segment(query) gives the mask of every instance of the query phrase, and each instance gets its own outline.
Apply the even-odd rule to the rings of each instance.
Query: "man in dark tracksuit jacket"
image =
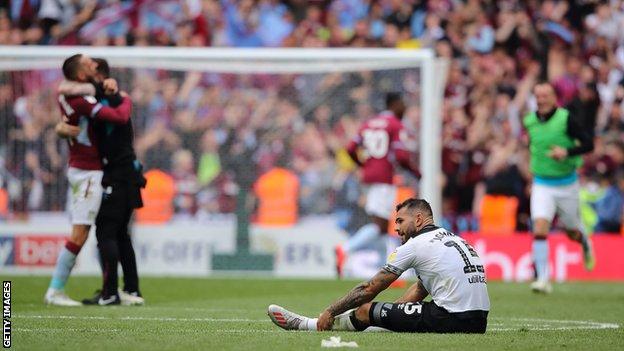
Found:
[[[111,304],[143,304],[143,300],[140,294],[135,254],[129,233],[129,225],[134,209],[143,207],[140,189],[145,186],[146,181],[142,174],[142,167],[136,157],[133,146],[134,134],[131,119],[127,124],[115,126],[108,123],[100,123],[95,126],[96,133],[99,141],[99,148],[104,167],[104,175],[102,181],[104,192],[100,209],[96,221],[96,235],[102,263],[103,273],[103,286],[100,295],[93,298],[84,300],[83,303],[104,305]],[[97,98],[108,99],[111,105],[118,103],[119,94],[111,95],[105,95],[101,85],[96,84]],[[120,260],[124,271],[124,290],[120,291],[121,299],[118,293],[118,280],[117,265]],[[98,70],[106,79],[109,75],[109,69],[106,61],[95,59],[98,63]]]

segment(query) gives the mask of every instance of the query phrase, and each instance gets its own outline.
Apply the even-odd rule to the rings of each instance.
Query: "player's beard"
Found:
[[[418,232],[414,223],[410,223],[407,227],[402,233],[401,238],[402,244],[404,244],[411,238],[415,236],[416,236],[417,232]]]

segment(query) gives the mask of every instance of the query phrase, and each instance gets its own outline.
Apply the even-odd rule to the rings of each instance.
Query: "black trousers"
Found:
[[[129,225],[134,209],[142,206],[139,187],[135,184],[114,183],[104,187],[105,191],[96,221],[96,234],[103,273],[103,279],[102,296],[107,297],[118,293],[118,264],[120,262],[123,270],[124,290],[131,292],[139,292],[139,285],[136,258],[129,231]]]
[[[479,310],[455,313],[451,313],[441,307],[437,306],[434,302],[412,303],[392,303],[374,302],[371,306],[369,313],[371,325],[388,329],[397,332],[453,333],[485,333],[487,326],[487,318],[488,312]]]

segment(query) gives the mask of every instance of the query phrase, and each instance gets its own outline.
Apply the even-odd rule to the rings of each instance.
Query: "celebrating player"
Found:
[[[82,304],[71,299],[64,293],[64,288],[79,253],[87,238],[91,225],[93,225],[100,206],[103,190],[101,184],[103,174],[102,166],[92,123],[95,120],[107,121],[112,123],[123,124],[127,122],[130,116],[131,108],[131,102],[127,96],[122,98],[121,104],[115,108],[106,107],[101,104],[92,96],[68,95],[59,95],[59,104],[62,112],[68,119],[68,124],[80,127],[80,131],[76,138],[69,139],[69,167],[67,174],[71,192],[71,199],[70,210],[72,226],[72,233],[65,246],[59,254],[50,285],[44,297],[44,303],[62,306],[77,306]],[[97,63],[87,56],[78,54],[66,59],[62,68],[65,78],[70,81],[85,82],[92,80],[96,73]]]
[[[396,188],[393,184],[394,168],[393,160],[397,161],[401,166],[409,170],[418,177],[420,176],[418,169],[411,162],[410,155],[404,144],[404,127],[401,121],[406,108],[401,96],[397,93],[389,93],[386,97],[386,111],[367,121],[361,126],[356,137],[349,143],[347,150],[350,156],[362,169],[362,181],[365,185],[365,190],[367,194],[365,209],[372,222],[362,227],[342,246],[335,247],[337,276],[342,277],[344,263],[348,254],[375,244],[379,249],[381,257],[385,257],[386,251],[384,236],[388,227],[388,220],[393,210],[396,196]],[[362,158],[358,153],[361,148],[363,152]]]
[[[446,230],[434,225],[431,207],[425,200],[411,198],[397,205],[396,230],[403,242],[389,257],[386,264],[372,279],[357,286],[346,295],[332,304],[317,318],[309,318],[301,316],[276,305],[269,305],[268,315],[275,324],[286,330],[339,330],[362,331],[370,326],[379,327],[398,332],[477,333],[485,333],[487,325],[487,317],[490,307],[483,264],[474,249],[465,241]],[[394,303],[370,302],[381,292],[390,286],[402,273],[410,268],[414,269],[420,280],[414,284]],[[422,302],[429,293],[433,299],[429,302]]]
[[[581,155],[593,150],[593,142],[590,132],[582,127],[566,109],[558,107],[554,88],[549,82],[536,84],[533,91],[537,101],[537,111],[525,116],[523,122],[529,136],[530,164],[533,180],[530,203],[534,237],[532,250],[537,278],[530,286],[534,292],[550,293],[553,289],[549,282],[547,237],[553,218],[558,214],[559,222],[565,230],[569,238],[580,243],[583,247],[585,268],[589,271],[593,269],[595,262],[591,241],[584,233],[580,218],[579,207],[579,187],[576,170],[582,165]]]
[[[102,182],[105,192],[96,220],[96,234],[101,255],[105,289],[98,291],[94,297],[82,300],[84,304],[108,305],[122,304],[129,305],[141,305],[145,303],[140,293],[135,254],[129,234],[128,226],[133,209],[142,207],[140,190],[145,184],[145,179],[142,175],[142,168],[135,155],[133,145],[134,136],[131,119],[126,124],[114,125],[107,122],[95,122],[94,127],[98,141],[100,154],[103,164],[103,177]],[[115,80],[110,78],[110,69],[107,61],[103,59],[93,58],[97,63],[97,74],[93,83],[63,82],[58,90],[77,95],[95,95],[98,101],[113,107],[121,103]],[[60,121],[56,129],[61,137],[75,137],[76,128]],[[117,294],[117,260],[121,264],[124,274],[124,289]],[[111,290],[116,293],[105,294]]]

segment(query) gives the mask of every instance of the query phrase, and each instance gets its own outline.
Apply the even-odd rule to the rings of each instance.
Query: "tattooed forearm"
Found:
[[[371,295],[367,289],[370,285],[370,281],[368,282],[362,283],[354,288],[346,295],[331,305],[327,309],[334,317],[348,310],[359,306],[363,304],[371,301],[376,295]]]
[[[347,311],[347,310],[361,306],[361,305],[371,301],[382,291],[388,287],[399,276],[381,269],[371,280],[360,284],[351,290],[350,292],[327,308],[332,316],[336,316]]]

